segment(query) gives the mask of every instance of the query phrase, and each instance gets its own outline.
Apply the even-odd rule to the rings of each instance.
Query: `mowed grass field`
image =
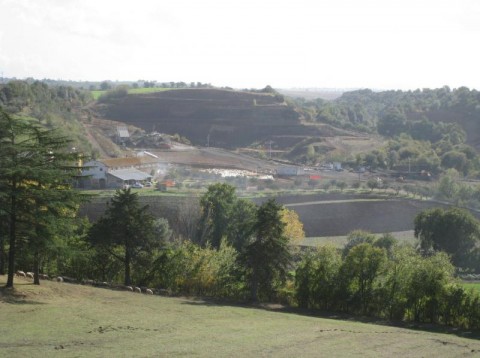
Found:
[[[300,244],[302,246],[320,246],[331,245],[338,248],[343,248],[348,241],[348,234],[343,236],[319,237],[305,237]],[[415,245],[416,241],[413,230],[406,231],[396,232],[389,233],[397,239],[400,244],[405,243]],[[384,234],[373,234],[379,238]]]
[[[480,282],[471,282],[465,281],[462,283],[464,287],[471,289],[473,289],[479,292],[480,292]]]
[[[173,89],[169,88],[165,88],[153,87],[151,88],[132,88],[128,90],[129,95],[130,94],[142,94],[160,92],[171,90]],[[93,90],[95,91],[90,91],[94,99],[97,100],[102,95],[108,91],[97,90]]]
[[[46,281],[38,288],[25,279],[18,279],[13,293],[0,288],[0,357],[174,357],[178,356],[219,357],[341,357],[349,356],[376,357],[437,357],[480,356],[480,341],[451,334],[439,333],[337,319],[328,319],[256,308],[225,305],[191,299],[154,296],[114,290]],[[6,277],[0,275],[0,285],[4,285]]]

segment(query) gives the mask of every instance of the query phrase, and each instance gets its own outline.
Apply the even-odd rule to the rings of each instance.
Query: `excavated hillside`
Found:
[[[242,147],[283,136],[288,136],[300,141],[306,137],[331,135],[328,128],[305,126],[300,121],[300,117],[293,107],[286,105],[281,97],[268,94],[215,89],[184,89],[145,94],[128,95],[120,98],[112,98],[95,106],[96,114],[102,118],[122,122],[142,128],[147,131],[156,131],[173,135],[177,133],[188,138],[195,145],[210,145],[218,147],[231,148]]]

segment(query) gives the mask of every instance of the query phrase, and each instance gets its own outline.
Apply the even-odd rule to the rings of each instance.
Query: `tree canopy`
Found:
[[[259,293],[264,297],[272,298],[275,285],[285,281],[291,258],[291,255],[288,247],[289,241],[285,234],[285,224],[282,220],[282,206],[276,203],[274,199],[270,199],[260,206],[257,213],[257,219],[254,228],[254,235],[251,241],[245,248],[244,257],[248,273],[251,296],[252,300],[257,301]]]
[[[458,266],[462,266],[466,257],[472,250],[480,239],[480,226],[478,220],[474,218],[472,214],[465,210],[456,208],[446,210],[437,208],[436,209],[426,210],[417,215],[414,222],[415,235],[420,241],[421,248],[426,254],[430,251],[443,251],[451,255],[453,263]]]
[[[89,236],[92,243],[95,246],[103,248],[107,251],[114,257],[122,262],[124,266],[124,281],[125,285],[131,285],[131,273],[132,263],[139,258],[142,253],[151,253],[162,245],[165,238],[168,234],[169,230],[160,225],[148,211],[148,207],[139,205],[138,194],[133,192],[129,189],[117,190],[115,195],[108,204],[107,209],[102,217],[92,226]]]
[[[25,241],[25,245],[33,252],[34,259],[35,283],[38,283],[38,271],[40,255],[47,240],[52,236],[48,234],[56,227],[56,220],[73,218],[82,196],[72,188],[73,181],[78,174],[77,155],[69,150],[69,140],[52,130],[45,130],[35,121],[29,121],[19,118],[14,118],[0,109],[0,177],[0,215],[7,224],[9,241],[9,261],[7,286],[12,287],[15,268],[16,250],[19,240]]]

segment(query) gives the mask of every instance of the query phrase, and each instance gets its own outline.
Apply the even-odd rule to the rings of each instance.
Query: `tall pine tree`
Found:
[[[50,239],[48,232],[54,229],[56,220],[72,217],[81,200],[81,195],[72,188],[72,184],[78,173],[78,168],[76,164],[77,154],[70,151],[68,139],[58,135],[55,130],[45,130],[35,121],[12,117],[0,108],[0,215],[6,221],[9,253],[8,258],[8,270],[7,287],[13,287],[15,267],[17,240],[25,240],[25,247],[29,250],[34,258],[33,269],[35,273],[35,283],[39,283],[38,274],[41,249],[46,247],[45,243]]]
[[[286,280],[287,271],[291,261],[291,255],[289,249],[289,240],[285,234],[285,224],[282,220],[282,206],[276,203],[274,199],[270,199],[259,207],[257,213],[257,218],[254,237],[245,249],[244,258],[246,264],[252,301],[257,301],[259,295],[266,299],[271,300],[275,291],[275,287]]]
[[[130,189],[117,190],[115,195],[108,204],[107,210],[101,218],[92,226],[89,236],[93,245],[107,251],[114,257],[122,262],[124,266],[124,285],[131,285],[131,274],[132,264],[139,255],[143,252],[151,252],[163,244],[163,235],[159,235],[154,217],[147,211],[149,207],[140,205],[137,193],[133,193]]]

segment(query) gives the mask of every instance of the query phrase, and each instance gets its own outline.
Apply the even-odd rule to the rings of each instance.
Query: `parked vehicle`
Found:
[[[143,184],[136,182],[138,183],[135,183],[130,187],[135,188],[142,188],[144,187]]]

